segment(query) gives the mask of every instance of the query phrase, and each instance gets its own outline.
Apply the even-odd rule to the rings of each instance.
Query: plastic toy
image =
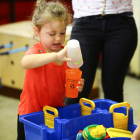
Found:
[[[54,130],[54,118],[57,117],[58,117],[58,113],[57,109],[49,106],[44,106],[43,109],[44,115],[45,125],[49,127],[49,128],[53,128]],[[54,113],[54,115],[47,112],[48,111],[50,111]]]
[[[72,59],[72,61],[71,62],[67,62],[67,64],[69,67],[74,69],[79,68],[83,65],[83,60],[81,50],[80,45],[78,40],[72,39],[73,40],[69,40],[67,43],[67,49],[68,47],[67,52],[67,57]]]
[[[78,81],[82,80],[81,79],[82,73],[82,71],[78,69],[67,69],[66,72],[66,95],[65,93],[66,97],[75,98],[79,97],[78,96],[78,92],[79,92],[77,88],[78,84],[79,86]]]
[[[84,128],[83,132],[79,132],[77,135],[77,139],[75,140],[99,140],[111,138],[122,137],[127,138],[131,138],[132,136],[132,132],[130,131],[125,130],[121,129],[113,128],[109,128],[105,129],[102,125],[89,125],[91,126],[86,126],[88,127]],[[94,128],[93,130],[91,129]]]
[[[88,101],[86,99],[82,99],[82,104],[83,104],[91,109],[91,114],[82,116],[81,105],[79,103],[57,108],[58,113],[58,117],[55,117],[55,112],[47,109],[47,113],[52,115],[53,115],[53,119],[51,119],[54,125],[54,129],[49,127],[51,126],[45,125],[45,116],[46,116],[43,111],[41,111],[20,116],[19,120],[23,123],[24,123],[25,134],[26,136],[26,140],[76,140],[77,134],[79,130],[83,130],[87,127],[94,124],[99,125],[103,125],[106,129],[110,128],[114,128],[114,122],[113,113],[110,113],[109,111],[112,105],[117,104],[119,103],[106,99],[101,99],[93,100],[95,107],[92,108]],[[137,126],[133,124],[133,110],[131,107],[128,111],[129,113],[128,120],[127,124],[128,128],[127,130],[133,133]],[[123,107],[116,107],[113,112],[127,115],[127,111],[125,106],[121,106]],[[116,137],[114,138],[108,138],[108,140],[130,140],[130,137]],[[84,139],[81,134],[77,139],[78,140],[84,140]],[[118,133],[118,136],[120,136],[120,133]],[[103,138],[105,139],[107,136]]]
[[[66,72],[66,97],[75,98],[79,97],[78,96],[78,92],[79,92],[77,88],[77,87],[79,84],[78,85],[78,81],[80,81],[82,75],[82,71],[78,69],[83,65],[83,60],[80,47],[79,42],[78,40],[72,39],[67,42],[67,57],[72,59],[72,61],[71,62],[67,62],[67,65],[71,68],[73,69],[67,69]]]
[[[119,137],[127,137],[131,138],[132,136],[132,132],[125,130],[114,128],[109,128],[108,127],[107,132],[110,138]]]
[[[93,112],[91,111],[95,109],[95,105],[93,101],[92,100],[84,99],[86,98],[82,98],[80,99],[81,113],[82,117],[83,116],[89,115]],[[84,102],[88,103],[91,107],[90,107],[86,105],[84,105]]]
[[[91,125],[87,126],[85,129],[84,127],[83,133],[83,137],[87,140],[99,140],[103,139],[106,135],[106,131],[104,127],[102,126],[104,125]]]
[[[83,132],[79,132],[76,137],[76,140],[85,140],[82,133]]]
[[[128,129],[128,118],[129,114],[130,104],[127,102],[123,102],[121,103],[112,105],[109,110],[110,113],[113,113],[113,119],[114,127],[117,128],[123,129],[126,130]],[[118,113],[114,112],[115,107],[116,108],[122,107],[125,106],[126,106],[127,112],[126,116],[122,113]]]

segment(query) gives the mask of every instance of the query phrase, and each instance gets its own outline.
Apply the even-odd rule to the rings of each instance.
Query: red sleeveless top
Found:
[[[21,115],[39,111],[43,110],[43,108],[46,104],[47,105],[57,108],[58,107],[64,106],[63,99],[64,101],[65,95],[65,70],[69,68],[65,62],[61,65],[56,65],[56,64],[52,62],[43,66],[31,69],[27,69],[25,75],[24,85],[23,90],[20,97],[20,101],[18,110],[18,114]],[[25,53],[25,55],[47,53],[43,47],[40,42],[36,44]]]

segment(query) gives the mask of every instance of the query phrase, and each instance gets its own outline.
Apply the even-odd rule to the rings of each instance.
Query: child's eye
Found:
[[[50,34],[50,36],[54,36],[56,34]]]
[[[60,34],[62,35],[66,34],[64,33],[66,32],[62,33]]]

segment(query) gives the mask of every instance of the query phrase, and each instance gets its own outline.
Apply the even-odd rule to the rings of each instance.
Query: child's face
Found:
[[[47,51],[48,52],[57,52],[61,50],[62,49],[61,46],[64,42],[65,40],[66,26],[64,22],[57,20],[52,22],[51,22],[43,25],[40,31],[38,31],[38,35],[40,38],[41,43],[43,46]]]

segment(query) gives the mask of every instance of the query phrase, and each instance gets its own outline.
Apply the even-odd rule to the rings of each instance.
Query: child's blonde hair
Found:
[[[33,26],[39,27],[37,28],[40,30],[43,24],[44,25],[46,23],[48,23],[55,20],[58,20],[63,21],[67,26],[71,21],[71,15],[69,14],[64,6],[58,2],[47,2],[44,0],[37,0],[35,9],[33,14],[32,21]]]
[[[35,26],[40,30],[43,25],[50,22],[55,20],[59,20],[65,23],[66,25],[67,26],[70,22],[71,24],[71,17],[72,17],[67,10],[67,8],[63,6],[60,2],[56,2],[59,0],[52,0],[48,2],[47,2],[44,0],[38,0],[36,1],[35,10],[34,8],[31,24],[33,26]],[[34,41],[38,41],[40,40],[36,34],[34,32],[32,35]]]

